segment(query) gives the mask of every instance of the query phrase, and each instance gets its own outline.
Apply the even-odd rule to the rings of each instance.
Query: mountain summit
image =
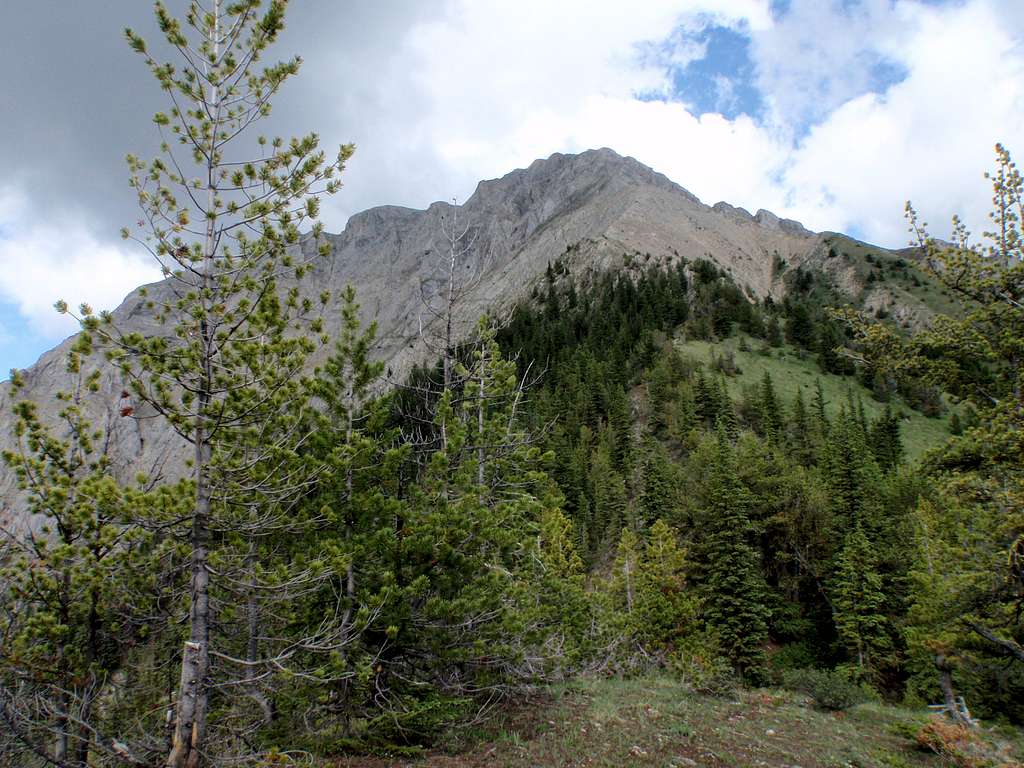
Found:
[[[573,155],[555,154],[497,179],[480,182],[472,196],[460,206],[436,202],[423,211],[394,206],[376,207],[352,216],[342,234],[330,235],[331,257],[318,262],[309,283],[337,297],[347,283],[355,286],[365,320],[376,320],[380,329],[378,355],[398,377],[429,356],[423,337],[436,320],[425,308],[424,299],[437,294],[446,275],[443,223],[457,221],[467,250],[458,267],[469,277],[460,320],[467,323],[483,312],[508,310],[543,280],[547,266],[558,259],[578,280],[631,260],[661,264],[704,258],[717,263],[751,298],[781,297],[786,289],[778,265],[823,267],[824,237],[762,209],[754,215],[724,203],[707,206],[682,187],[643,164],[605,148]],[[141,472],[172,477],[184,471],[179,440],[157,420],[118,419],[117,405],[123,385],[115,373],[107,371],[94,407],[93,422],[110,430],[112,458],[126,477]],[[55,394],[68,386],[64,363],[72,338],[44,354],[25,374],[25,396],[41,404],[45,413]],[[120,327],[145,333],[160,333],[137,289],[113,312]],[[0,448],[12,447],[11,388],[8,382],[0,386]],[[5,470],[0,470],[0,490],[7,510],[18,507],[15,479]],[[326,330],[331,334],[339,328],[340,315],[332,305],[327,313]],[[152,297],[167,290],[162,282],[147,287]]]

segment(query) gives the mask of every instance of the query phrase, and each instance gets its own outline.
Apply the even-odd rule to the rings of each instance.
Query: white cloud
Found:
[[[948,234],[946,225],[952,213],[959,212],[980,235],[990,199],[981,173],[992,165],[994,143],[999,140],[1024,153],[1024,43],[1012,37],[1003,17],[992,3],[977,2],[954,8],[930,8],[906,2],[897,8],[904,37],[900,56],[909,76],[882,95],[864,94],[844,103],[817,126],[796,150],[784,178],[795,209],[817,228],[843,229],[855,226],[872,238],[891,245],[904,245],[907,238],[900,214],[904,201],[911,198],[939,235]]]
[[[476,180],[505,173],[551,153],[607,146],[634,156],[682,184],[710,204],[720,199],[749,208],[766,207],[818,229],[853,229],[885,245],[903,245],[902,201],[909,196],[943,216],[957,208],[972,216],[984,207],[986,192],[979,180],[997,140],[1024,147],[1024,110],[1019,101],[1021,50],[1005,20],[1010,7],[999,0],[975,0],[941,8],[912,1],[867,0],[851,9],[844,3],[794,0],[788,14],[774,22],[764,1],[653,0],[625,13],[620,3],[574,0],[479,3],[449,2],[437,19],[413,27],[397,49],[381,86],[390,107],[381,134],[361,146],[367,172],[390,167],[409,178],[389,201],[421,206],[434,199],[467,196]],[[682,102],[639,102],[636,93],[670,91],[668,58],[645,55],[655,43],[673,40],[684,59],[701,53],[676,32],[680,27],[695,30],[712,21],[752,35],[751,53],[770,115],[763,121],[692,114]],[[878,64],[899,68],[906,79],[877,94]],[[797,141],[809,118],[817,125]],[[348,183],[357,186],[363,175],[354,173]]]
[[[972,0],[940,7],[912,0],[865,0],[851,12],[844,3],[794,0],[787,16],[773,21],[767,0],[646,0],[627,9],[619,0],[494,0],[448,0],[427,20],[410,21],[389,46],[332,50],[304,69],[305,99],[322,93],[318,130],[331,140],[354,140],[360,146],[345,177],[346,191],[324,208],[327,225],[340,230],[346,215],[368,205],[386,203],[423,206],[436,199],[465,198],[479,179],[493,177],[555,152],[610,146],[661,171],[709,203],[722,199],[752,209],[766,207],[816,229],[854,229],[878,243],[899,246],[905,242],[901,210],[908,196],[936,226],[957,209],[978,229],[988,198],[981,174],[990,164],[995,140],[1024,153],[1024,19],[1017,0]],[[97,236],[84,217],[37,213],[47,191],[17,188],[0,193],[0,297],[14,302],[33,327],[54,337],[75,329],[50,309],[56,297],[111,308],[133,287],[156,276],[143,259],[118,241]],[[637,93],[671,93],[670,70],[704,53],[704,47],[678,31],[697,31],[712,22],[750,35],[757,82],[770,111],[766,120],[691,113],[684,102],[639,101]],[[906,79],[877,94],[871,66],[883,61],[898,65]],[[303,102],[287,103],[289,114],[301,114]],[[731,84],[722,79],[719,96],[727,100]]]
[[[65,299],[73,308],[86,301],[98,310],[113,308],[136,286],[159,279],[159,271],[134,255],[127,249],[98,238],[82,223],[63,219],[57,224],[41,220],[34,212],[24,193],[5,187],[0,193],[0,298],[14,304],[36,333],[54,341],[77,331],[77,324],[69,317],[60,315],[52,308],[56,299]]]

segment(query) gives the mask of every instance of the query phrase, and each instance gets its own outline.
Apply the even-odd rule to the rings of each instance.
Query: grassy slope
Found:
[[[912,260],[903,255],[861,242],[842,235],[834,235],[827,241],[848,261],[853,262],[862,283],[866,284],[869,271],[874,272],[877,280],[874,286],[887,288],[898,303],[913,307],[919,304],[934,313],[958,316],[962,311],[961,306],[941,283]],[[874,264],[867,262],[868,255],[873,258]]]
[[[770,768],[905,768],[947,765],[935,756],[917,749],[910,737],[925,721],[924,713],[880,705],[861,705],[848,712],[835,714],[820,711],[796,694],[764,690],[739,692],[735,697],[717,698],[695,695],[665,676],[626,680],[584,681],[555,691],[545,703],[538,701],[496,721],[487,732],[465,733],[445,749],[419,759],[347,758],[334,763],[340,768],[396,768],[407,765],[428,768],[587,766],[593,768],[617,768],[621,766],[761,766]]]
[[[869,418],[876,418],[886,407],[872,398],[870,391],[861,386],[855,378],[821,373],[813,356],[800,358],[795,348],[788,346],[772,349],[767,356],[760,352],[764,342],[748,338],[747,343],[750,351],[739,351],[739,336],[718,343],[691,341],[679,345],[679,351],[701,362],[709,363],[713,352],[720,357],[726,350],[732,351],[741,373],[727,380],[734,401],[740,398],[744,388],[760,384],[765,370],[769,372],[778,395],[785,408],[790,409],[798,389],[803,391],[805,403],[810,407],[815,390],[817,379],[821,379],[827,403],[827,411],[834,413],[847,401],[847,391],[852,391],[854,399],[861,398]],[[949,436],[948,417],[928,418],[904,405],[895,397],[891,406],[906,417],[901,424],[901,434],[908,459],[912,460],[920,456],[924,451],[941,443]]]

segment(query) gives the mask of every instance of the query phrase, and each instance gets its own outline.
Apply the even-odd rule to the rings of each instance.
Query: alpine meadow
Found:
[[[666,176],[609,148],[554,154],[479,185],[467,199],[416,209],[387,204],[352,215],[339,235],[319,221],[334,195],[359,184],[355,144],[325,147],[318,133],[283,137],[272,109],[304,62],[279,58],[288,19],[311,10],[285,0],[156,0],[152,35],[124,28],[124,43],[164,104],[139,144],[156,144],[153,159],[127,154],[128,185],[138,211],[124,211],[121,248],[149,260],[159,281],[134,289],[116,310],[56,301],[56,312],[75,320],[76,333],[0,386],[0,766],[13,768],[455,766],[1021,767],[1024,759],[1024,178],[1003,143],[969,195],[992,198],[984,233],[974,237],[959,217],[942,239],[909,202],[903,214],[913,242],[892,249],[759,210],[705,203]],[[442,151],[469,158],[474,150],[456,137]],[[351,9],[357,29],[368,9]]]

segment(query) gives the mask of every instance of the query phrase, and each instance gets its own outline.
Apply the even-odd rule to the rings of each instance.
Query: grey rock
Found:
[[[773,255],[777,253],[792,267],[821,259],[821,236],[763,210],[755,216],[721,202],[710,208],[686,190],[641,163],[605,148],[574,155],[556,154],[494,180],[482,181],[456,214],[470,229],[474,247],[460,268],[477,277],[459,320],[467,328],[484,310],[507,311],[543,280],[547,264],[560,258],[576,277],[583,280],[609,267],[622,266],[624,253],[644,256],[639,262],[669,264],[681,259],[709,258],[728,271],[749,296],[781,298],[786,288],[780,277],[773,274]],[[398,378],[429,355],[420,330],[430,331],[432,318],[424,310],[420,294],[438,291],[443,281],[441,219],[456,212],[452,205],[438,202],[422,211],[387,205],[353,215],[342,233],[327,236],[333,249],[330,257],[318,262],[309,280],[312,294],[327,288],[336,297],[348,282],[356,287],[364,320],[376,320],[379,327],[378,355]],[[109,367],[104,372],[101,390],[90,405],[93,420],[111,430],[111,451],[118,472],[127,479],[140,472],[172,479],[185,473],[184,446],[159,419],[122,419],[115,410],[122,383]],[[46,353],[26,373],[26,396],[39,403],[45,416],[55,417],[55,394],[69,385],[63,364],[72,338]],[[136,289],[114,313],[116,323],[126,329],[160,333]],[[24,520],[24,505],[10,472],[0,466],[1,514]],[[7,382],[0,385],[0,450],[12,447],[11,388]],[[334,332],[341,323],[336,303],[328,314],[327,331]],[[148,287],[156,295],[167,290],[162,282]]]

